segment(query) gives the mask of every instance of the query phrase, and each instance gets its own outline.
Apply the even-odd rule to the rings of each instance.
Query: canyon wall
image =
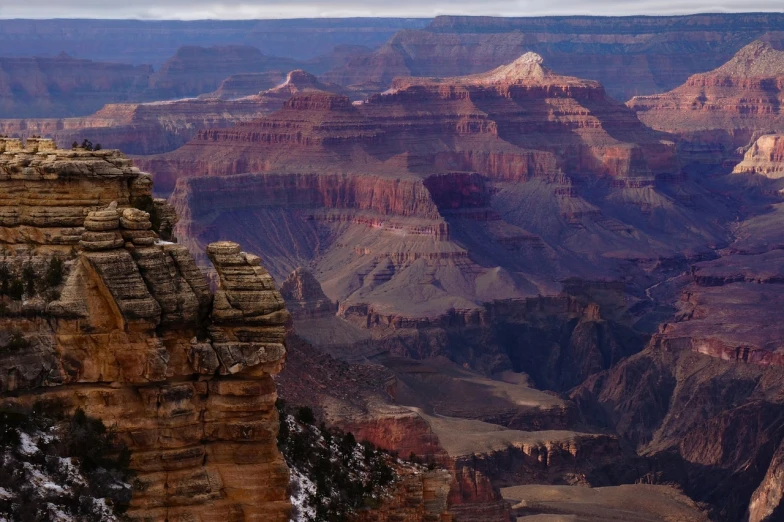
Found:
[[[780,41],[767,39],[753,42],[743,48],[725,64],[712,71],[691,76],[684,84],[671,91],[662,94],[634,97],[627,103],[645,124],[655,129],[676,134],[685,143],[680,147],[692,161],[704,161],[706,152],[714,151],[718,163],[728,158],[739,159],[735,149],[748,147],[760,135],[784,130],[784,116],[779,109],[784,96],[784,54]]]
[[[50,56],[63,51],[75,56],[95,60],[139,64],[152,64],[156,69],[184,45],[205,47],[237,45],[254,46],[266,54],[304,60],[322,55],[335,47],[345,45],[375,47],[385,42],[400,29],[424,27],[430,20],[413,18],[303,18],[284,20],[197,20],[193,21],[69,19],[48,20],[44,19],[0,20],[0,56]]]
[[[427,28],[403,30],[370,55],[356,57],[325,75],[329,80],[348,85],[375,80],[387,85],[397,76],[455,76],[481,72],[510,61],[526,51],[533,51],[543,56],[557,73],[600,81],[617,100],[627,100],[633,96],[667,91],[681,84],[691,75],[718,67],[742,47],[765,34],[784,30],[784,20],[780,13],[745,14],[713,14],[667,17],[536,17],[514,18],[457,16],[438,16]]]
[[[772,135],[761,136],[749,149],[744,156],[743,161],[736,165],[733,171],[736,174],[755,174],[774,179],[784,177],[784,135]]]
[[[322,84],[310,73],[297,69],[285,74],[278,72],[272,75],[274,82],[263,90],[257,89],[246,96],[224,98],[228,92],[221,91],[196,98],[160,102],[108,104],[95,113],[88,116],[68,118],[50,118],[0,119],[0,134],[16,138],[44,137],[52,139],[63,148],[70,147],[74,142],[80,145],[85,138],[102,147],[120,149],[125,153],[146,155],[167,152],[178,148],[194,138],[201,130],[209,128],[225,128],[240,123],[254,121],[266,114],[280,109],[286,100],[294,94],[317,90],[342,90],[339,86]],[[230,90],[239,88],[230,84],[224,88]]]
[[[101,62],[73,58],[64,54],[53,57],[0,57],[0,118],[51,117],[61,117],[88,114],[97,110],[107,103],[135,99],[145,88],[153,72],[151,67],[144,65],[137,66],[125,64]]]
[[[285,355],[284,332],[289,315],[273,282],[257,256],[242,252],[238,244],[223,242],[211,244],[206,251],[217,275],[217,291],[213,293],[185,247],[159,239],[154,227],[174,219],[171,206],[151,198],[152,181],[116,151],[87,152],[56,149],[51,141],[30,139],[24,148],[18,140],[0,140],[0,183],[4,197],[0,202],[0,238],[6,279],[27,281],[22,296],[4,291],[0,335],[4,344],[0,388],[5,402],[27,407],[49,403],[70,412],[79,407],[111,428],[132,451],[131,466],[138,478],[128,515],[135,520],[223,520],[288,521],[290,506],[287,493],[289,472],[276,446],[278,421],[274,375],[281,370]],[[44,277],[55,255],[63,264],[62,278]]]

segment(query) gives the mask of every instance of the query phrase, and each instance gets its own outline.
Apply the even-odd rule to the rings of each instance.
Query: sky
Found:
[[[0,18],[100,18],[179,19],[183,20],[206,19],[299,18],[366,16],[391,17],[430,17],[441,14],[489,15],[502,16],[567,15],[583,14],[598,15],[626,15],[639,14],[664,15],[706,12],[736,12],[763,11],[784,12],[784,0],[563,0],[553,1],[531,0],[335,0],[246,0],[235,2],[223,2],[209,0],[0,0]]]

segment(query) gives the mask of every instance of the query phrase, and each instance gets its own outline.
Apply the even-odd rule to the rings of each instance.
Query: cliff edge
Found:
[[[278,290],[257,256],[243,252],[237,243],[215,242],[206,248],[219,280],[214,294],[186,248],[166,240],[176,218],[170,205],[151,198],[152,180],[117,151],[58,150],[50,140],[0,141],[0,280],[0,367],[0,393],[5,404],[31,408],[43,404],[56,404],[69,413],[81,407],[87,415],[103,420],[132,451],[131,466],[138,476],[128,515],[134,520],[252,521],[287,522],[291,508],[287,491],[289,472],[275,444],[279,427],[273,375],[280,371],[285,357],[284,324],[290,319]]]

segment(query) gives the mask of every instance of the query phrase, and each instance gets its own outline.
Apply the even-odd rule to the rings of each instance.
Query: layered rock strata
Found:
[[[288,100],[282,109],[258,121],[225,130],[207,130],[178,151],[137,160],[154,174],[163,194],[176,187],[171,199],[182,217],[177,229],[196,255],[221,232],[242,243],[265,244],[265,263],[280,282],[297,266],[310,266],[327,294],[348,315],[366,309],[368,318],[402,316],[402,321],[433,320],[452,309],[460,312],[477,308],[485,301],[557,294],[556,280],[575,275],[595,279],[617,278],[630,259],[672,258],[695,255],[722,241],[723,231],[699,212],[713,203],[705,190],[682,177],[674,143],[641,125],[629,109],[608,99],[598,83],[560,76],[547,69],[538,55],[527,54],[510,64],[483,74],[446,79],[428,78],[400,79],[391,91],[354,104],[347,97],[321,91],[300,92]]]
[[[218,129],[255,120],[282,107],[284,102],[294,94],[316,90],[341,91],[339,86],[322,84],[313,75],[301,70],[293,70],[285,76],[279,73],[271,78],[281,78],[262,89],[258,88],[248,95],[224,98],[226,93],[171,101],[139,103],[108,104],[90,116],[50,119],[0,119],[0,134],[26,139],[35,136],[43,136],[53,139],[60,147],[68,147],[87,139],[106,148],[116,148],[130,154],[156,154],[171,151],[185,144],[197,135],[201,130],[209,128]]]
[[[387,85],[398,76],[452,76],[478,73],[511,61],[524,51],[533,51],[543,56],[556,72],[600,81],[617,100],[627,100],[633,96],[657,93],[676,88],[690,76],[720,66],[741,48],[766,33],[784,30],[784,18],[778,13],[708,14],[668,17],[504,17],[438,16],[424,29],[402,30],[372,54],[356,56],[325,75],[331,81],[348,85],[374,80]]]
[[[132,451],[131,467],[139,478],[128,514],[134,520],[199,520],[288,521],[288,470],[276,446],[278,424],[274,375],[280,371],[285,357],[284,325],[289,319],[282,299],[258,257],[244,252],[233,242],[212,243],[206,251],[218,277],[218,289],[214,295],[188,251],[179,244],[159,240],[149,213],[132,206],[150,200],[151,180],[116,151],[59,151],[46,141],[29,142],[24,149],[18,141],[6,140],[0,162],[2,246],[13,255],[5,264],[15,278],[30,267],[37,272],[54,255],[62,258],[66,267],[62,282],[44,292],[37,284],[26,288],[23,302],[3,297],[2,340],[18,334],[24,341],[0,353],[4,369],[0,384],[4,401],[29,406],[51,403],[67,410],[80,408],[113,429]]]
[[[749,149],[744,156],[743,161],[736,166],[733,171],[734,174],[755,174],[774,179],[784,177],[784,135],[766,135],[759,138]]]
[[[412,474],[402,478],[395,486],[394,490],[388,497],[383,499],[381,506],[377,509],[361,511],[351,518],[352,522],[452,522],[453,518],[447,510],[450,479],[450,474],[442,470]]]
[[[784,336],[779,313],[784,292],[782,237],[779,225],[783,210],[774,137],[765,136],[749,152],[745,161],[723,183],[744,197],[745,211],[733,226],[734,242],[716,252],[716,258],[691,264],[688,270],[648,290],[650,298],[672,303],[674,314],[663,321],[644,350],[593,376],[570,393],[586,417],[606,422],[627,440],[637,445],[638,452],[656,463],[649,478],[656,483],[678,482],[692,499],[713,504],[715,518],[730,520],[775,520],[782,512],[781,496],[776,492],[780,485],[781,467],[780,445],[784,437],[784,425],[781,420],[784,365],[781,348]]]
[[[147,65],[136,66],[122,63],[97,62],[73,58],[63,53],[55,57],[0,57],[0,114],[4,118],[64,117],[88,114],[97,110],[106,103],[135,99],[146,87],[153,70]],[[56,54],[60,49],[43,52],[46,56]]]
[[[784,116],[780,109],[784,96],[784,52],[767,41],[755,41],[742,49],[729,61],[715,70],[691,76],[684,84],[666,93],[632,98],[627,105],[637,112],[640,119],[649,127],[679,135],[686,143],[683,147],[695,160],[706,153],[707,148],[715,149],[719,161],[732,156],[737,148],[747,146],[761,134],[784,131]]]

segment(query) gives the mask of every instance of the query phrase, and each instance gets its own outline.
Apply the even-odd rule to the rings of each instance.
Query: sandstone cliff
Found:
[[[756,174],[775,179],[784,177],[784,135],[766,135],[759,138],[750,148],[746,153],[742,162],[734,168],[733,173],[738,174]]]
[[[24,405],[56,402],[68,411],[78,407],[112,427],[133,452],[131,465],[139,478],[128,515],[137,520],[224,520],[287,521],[290,508],[287,492],[289,472],[276,447],[278,424],[274,375],[280,371],[285,356],[284,325],[289,319],[281,297],[258,257],[242,252],[236,243],[220,242],[209,245],[207,254],[218,276],[218,288],[214,295],[185,247],[159,239],[154,227],[174,218],[165,202],[151,199],[151,180],[115,150],[97,152],[58,150],[47,140],[29,140],[24,148],[18,140],[0,140],[0,241],[4,250],[1,334],[3,340],[1,390],[4,401]],[[44,276],[45,268],[55,255],[65,266],[62,277]],[[14,289],[19,277],[26,282],[18,294]],[[150,214],[133,206],[150,208]]]

